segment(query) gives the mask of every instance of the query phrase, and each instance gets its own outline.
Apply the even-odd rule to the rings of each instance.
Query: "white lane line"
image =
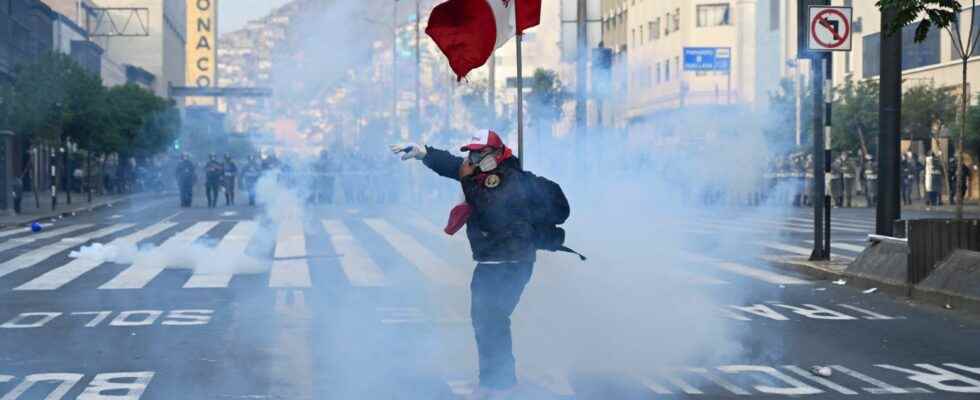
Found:
[[[216,254],[244,254],[249,243],[258,228],[258,223],[250,221],[237,223],[220,241],[216,248]],[[188,281],[185,283],[184,288],[223,288],[228,287],[233,277],[233,271],[228,270],[226,271],[195,271]]]
[[[6,251],[18,247],[41,240],[49,239],[92,227],[94,225],[88,224],[80,224],[53,228],[47,231],[22,238],[12,239],[0,244],[0,252]]]
[[[29,268],[59,253],[63,252],[97,238],[111,235],[119,231],[133,227],[135,224],[116,224],[91,232],[83,234],[27,252],[7,261],[0,265],[0,277],[4,276],[16,271]]]
[[[811,255],[812,249],[803,248],[803,247],[786,244],[782,243],[768,242],[759,242],[760,245],[768,248],[801,255]]]
[[[365,219],[365,223],[384,238],[403,257],[408,260],[431,282],[439,284],[454,286],[468,286],[468,280],[465,274],[460,270],[452,268],[448,263],[431,252],[415,239],[399,230],[384,220],[378,219]]]
[[[722,270],[728,272],[769,283],[780,285],[810,285],[812,282],[797,278],[780,274],[762,269],[728,261],[719,260],[691,253],[687,253],[685,257],[692,261],[705,264]]]
[[[861,246],[857,245],[840,242],[836,242],[832,240],[831,244],[831,248],[857,253],[862,253],[866,248],[865,246]],[[807,240],[806,243],[810,245],[813,245],[813,240]]]
[[[806,233],[812,232],[812,222],[808,224],[804,223],[795,223],[784,221],[761,220],[757,219],[749,222],[753,222],[772,225],[790,227],[786,230],[791,230],[795,232]],[[839,231],[861,233],[869,233],[869,229],[849,226],[844,225],[832,220],[831,227],[832,231]]]
[[[76,259],[66,264],[52,270],[14,289],[16,291],[33,291],[56,290],[102,264],[101,260],[81,259]],[[135,245],[176,225],[168,222],[160,222],[129,235],[112,241],[107,245],[117,247]]]
[[[835,219],[832,213],[832,228],[842,226],[855,229],[859,229],[863,231],[868,231],[874,229],[874,223],[860,223],[845,219],[843,220]],[[803,224],[807,226],[812,226],[813,222],[812,218],[809,219],[796,217],[792,217],[787,219]]]
[[[30,232],[30,228],[16,228],[1,232],[0,233],[0,238],[3,238],[19,234],[24,234]]]
[[[342,269],[351,284],[356,287],[376,287],[387,286],[384,273],[363,248],[357,244],[353,235],[345,224],[339,220],[322,220],[321,224],[328,235],[331,245],[340,256],[339,261]]]
[[[148,262],[136,262],[109,281],[99,287],[100,290],[137,289],[143,288],[148,284],[168,266],[164,265],[155,265]],[[218,221],[207,221],[205,222],[199,222],[178,233],[163,243],[159,248],[175,247],[179,249],[179,246],[189,245],[218,225]]]
[[[297,218],[289,218],[280,222],[276,244],[274,260],[269,279],[269,287],[278,288],[307,288],[312,286],[306,247],[305,231],[301,220]]]
[[[744,232],[758,234],[762,233],[767,234],[778,232],[778,230],[768,227],[754,227],[743,225],[735,225],[711,221],[691,221],[686,223],[687,224],[695,226],[697,228],[706,228],[715,230],[719,233],[729,232],[733,231],[738,232]]]

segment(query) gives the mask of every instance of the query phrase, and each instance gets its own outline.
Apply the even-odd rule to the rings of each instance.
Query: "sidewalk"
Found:
[[[52,211],[50,195],[40,197],[40,208],[38,208],[33,193],[28,193],[22,202],[22,213],[14,214],[12,210],[0,210],[0,229],[16,226],[25,226],[35,221],[75,215],[81,213],[96,211],[105,208],[125,204],[135,199],[147,197],[159,197],[160,193],[137,193],[133,194],[93,196],[91,203],[87,202],[87,194],[72,193],[72,205],[67,204],[67,196],[63,193],[59,194],[57,207]]]

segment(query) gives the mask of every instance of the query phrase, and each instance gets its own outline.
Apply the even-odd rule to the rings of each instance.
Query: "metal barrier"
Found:
[[[917,284],[926,278],[935,268],[938,264],[944,260],[956,249],[980,251],[980,220],[921,219],[904,221],[910,250],[908,266],[908,278],[910,284]]]

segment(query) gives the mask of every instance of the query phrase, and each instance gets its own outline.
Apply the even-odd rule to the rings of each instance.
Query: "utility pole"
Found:
[[[489,72],[488,95],[488,105],[491,113],[489,121],[491,129],[497,129],[496,124],[497,111],[496,106],[496,59],[495,50],[491,54],[489,62]]]
[[[901,67],[902,49],[902,36],[900,31],[890,35],[887,30],[899,14],[895,8],[882,8],[881,15],[880,77],[879,126],[878,167],[878,189],[879,199],[876,211],[876,233],[885,236],[894,236],[894,221],[901,219],[899,159],[900,141],[902,71]]]
[[[824,165],[825,157],[824,135],[820,134],[824,131],[824,114],[821,109],[825,103],[824,83],[825,69],[828,65],[823,61],[823,55],[815,55],[812,59],[812,87],[814,99],[813,134],[813,150],[812,157],[813,161],[814,191],[811,197],[814,210],[814,247],[809,260],[827,260],[829,256],[826,251],[824,231],[826,184],[826,175]]]
[[[394,140],[400,140],[397,117],[398,117],[398,77],[397,58],[398,30],[399,26],[398,21],[398,0],[394,0],[393,5],[392,36],[392,104],[391,127],[391,132]]]
[[[421,118],[421,34],[420,26],[421,16],[421,0],[416,0],[415,3],[416,8],[415,15],[415,99],[415,109],[413,119],[413,132],[410,133],[410,138],[414,140],[421,140],[421,128],[420,124]],[[413,138],[416,134],[420,135],[419,138]]]
[[[587,108],[587,58],[589,53],[588,48],[588,31],[587,26],[588,20],[587,9],[587,0],[578,0],[577,5],[577,30],[576,73],[576,104],[575,108],[576,118],[576,141],[581,144],[588,133]]]

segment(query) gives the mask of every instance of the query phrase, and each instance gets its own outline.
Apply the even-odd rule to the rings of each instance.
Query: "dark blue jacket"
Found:
[[[459,172],[463,159],[443,150],[427,147],[427,154],[423,161],[425,165],[440,175],[460,182],[467,202],[474,208],[467,224],[467,233],[474,260],[481,262],[506,262],[513,261],[534,262],[536,249],[528,199],[527,181],[529,176],[522,170],[516,156],[506,160],[491,173],[499,178],[499,182],[496,186],[486,184],[487,179],[478,179],[475,175],[460,179]]]

